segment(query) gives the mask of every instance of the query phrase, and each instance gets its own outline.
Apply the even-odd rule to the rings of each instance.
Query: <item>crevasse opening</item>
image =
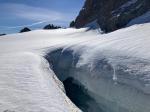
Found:
[[[80,82],[70,75],[70,71],[73,70],[78,60],[78,57],[74,57],[72,54],[72,51],[66,51],[62,52],[62,49],[58,49],[58,50],[51,52],[50,53],[46,55],[46,58],[50,64],[51,67],[59,79],[59,80],[63,82],[65,88],[66,94],[74,104],[84,112],[103,112],[103,111],[95,100],[95,99],[90,96],[87,89],[86,90],[85,86],[80,83]]]
[[[118,65],[118,67],[117,67],[113,65],[106,59],[101,59],[96,62],[92,71],[89,67],[90,66],[86,65],[78,67],[76,66],[79,60],[80,56],[81,55],[75,54],[74,54],[72,50],[68,50],[58,49],[47,54],[45,57],[48,61],[52,70],[53,70],[59,79],[59,80],[63,82],[66,91],[66,95],[70,98],[72,102],[84,112],[137,112],[149,112],[150,110],[149,103],[148,103],[150,98],[149,95],[145,94],[139,90],[133,87],[129,86],[124,83],[119,82],[118,79],[121,76],[125,74],[127,75],[129,73],[124,70],[125,69],[122,65]],[[128,80],[132,80],[130,79],[125,79]]]

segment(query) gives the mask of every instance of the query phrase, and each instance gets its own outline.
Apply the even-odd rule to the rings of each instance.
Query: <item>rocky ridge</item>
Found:
[[[110,32],[124,27],[132,20],[144,14],[149,11],[150,11],[150,0],[86,0],[84,5],[80,12],[75,21],[75,26],[76,28],[80,28],[86,26],[86,24],[88,24],[94,21],[96,21],[99,25],[101,29],[105,32]]]

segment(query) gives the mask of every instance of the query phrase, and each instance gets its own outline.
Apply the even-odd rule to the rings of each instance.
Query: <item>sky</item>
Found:
[[[19,32],[20,29],[27,26],[28,27],[31,29],[37,29],[42,28],[46,25],[51,23],[57,25],[65,27],[68,27],[70,22],[71,21],[75,19],[83,5],[85,0],[0,0],[0,34],[3,33],[8,33],[6,34]]]

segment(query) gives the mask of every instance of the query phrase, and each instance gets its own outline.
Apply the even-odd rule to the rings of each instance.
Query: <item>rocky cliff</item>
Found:
[[[144,14],[150,10],[150,0],[86,0],[84,5],[80,12],[75,21],[75,26],[76,28],[80,28],[85,26],[90,23],[94,21],[96,21],[99,25],[102,30],[106,32],[110,32],[124,27],[132,20]]]

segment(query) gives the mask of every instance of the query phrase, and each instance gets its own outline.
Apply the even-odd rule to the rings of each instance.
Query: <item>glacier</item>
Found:
[[[86,111],[99,112],[150,112],[150,54],[149,50],[150,46],[150,31],[149,33],[150,23],[135,25],[106,34],[100,34],[95,30],[89,30],[85,28],[79,29],[74,29],[70,28],[66,29],[48,30],[37,30],[26,33],[6,35],[0,37],[0,111],[5,112],[45,112],[80,112],[85,110],[75,105],[71,98],[69,99],[67,95],[67,91],[65,87],[66,82],[73,80],[73,84],[79,85],[85,89],[86,93],[91,100],[86,102],[88,107]]]

